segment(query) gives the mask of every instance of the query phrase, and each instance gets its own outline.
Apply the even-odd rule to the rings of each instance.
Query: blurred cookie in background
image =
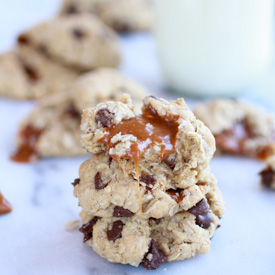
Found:
[[[120,61],[120,50],[117,35],[99,20],[91,15],[83,15],[63,18],[55,18],[34,27],[18,36],[18,47],[11,51],[5,53],[0,56],[0,95],[18,99],[38,99],[45,96],[61,92],[68,89],[77,76],[84,72],[101,67],[115,67],[119,65]]]
[[[215,137],[218,152],[225,153],[243,155],[263,160],[267,159],[275,153],[275,141],[274,120],[272,114],[265,110],[259,107],[241,102],[237,100],[229,99],[219,99],[210,101],[196,105],[194,112],[197,118],[203,121],[209,128]]]
[[[16,49],[12,51],[5,53],[0,56],[0,94],[9,97],[19,99],[37,99],[47,95],[53,94],[68,88],[73,81],[79,74],[78,72],[67,68],[59,64],[54,62],[30,48],[24,47],[25,48]]]
[[[16,141],[18,149],[15,154],[11,156],[11,159],[18,162],[31,162],[44,157],[66,157],[82,155],[87,152],[80,146],[80,126],[82,110],[88,106],[94,106],[99,103],[110,100],[120,100],[128,94],[132,96],[134,100],[133,103],[137,110],[142,103],[142,99],[147,92],[143,87],[131,80],[125,77],[115,70],[104,68],[82,75],[74,82],[69,90],[62,93],[57,94],[41,99],[38,107],[34,110],[20,123]]]
[[[94,16],[82,14],[78,16],[62,17],[55,18],[37,25],[30,29],[24,32],[18,36],[18,43],[20,47],[29,47],[38,51],[58,63],[76,70],[83,71],[89,71],[101,67],[117,67],[120,63],[120,50],[118,36],[108,27]]]
[[[128,32],[147,31],[151,29],[152,26],[153,10],[152,4],[150,0],[84,0],[63,0],[63,4],[61,10],[61,15],[70,15],[84,13],[89,13],[97,15],[104,23],[113,29],[118,32]]]

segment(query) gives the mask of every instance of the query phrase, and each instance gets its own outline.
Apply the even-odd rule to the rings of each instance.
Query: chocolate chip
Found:
[[[196,224],[205,229],[209,228],[209,227],[213,221],[213,219],[210,213],[209,212],[209,208],[207,202],[203,199],[199,202],[193,207],[188,210],[188,212],[196,216]]]
[[[28,36],[24,34],[22,34],[17,37],[17,42],[22,45],[28,45],[30,42],[30,40]]]
[[[81,115],[79,111],[77,110],[76,109],[74,105],[73,104],[69,104],[67,108],[64,111],[63,115],[64,117],[69,116],[71,118],[72,118],[76,119],[81,120]]]
[[[176,164],[175,159],[171,157],[172,158],[166,158],[162,161],[169,166],[172,170],[174,169]]]
[[[83,242],[85,242],[89,240],[91,237],[92,239],[93,233],[93,228],[96,223],[99,219],[99,217],[94,217],[93,219],[88,222],[88,223],[83,225],[83,226],[78,230],[84,234],[84,237]]]
[[[109,112],[110,111],[106,108],[102,108],[104,109],[100,109],[97,113],[95,117],[96,124],[100,122],[103,127],[106,127],[110,125],[114,117],[115,117],[113,113]]]
[[[29,80],[35,82],[39,80],[40,78],[39,74],[37,70],[31,66],[26,64],[23,65],[24,70],[27,75]]]
[[[132,30],[129,24],[128,24],[124,22],[114,22],[112,26],[112,28],[118,32],[127,33],[131,32]]]
[[[261,178],[262,176],[262,181],[261,181],[264,186],[269,187],[272,185],[273,179],[275,175],[275,173],[271,168],[267,168],[269,169],[266,169],[261,172],[260,171]]]
[[[209,210],[209,208],[207,202],[203,199],[199,202],[193,207],[188,210],[188,212],[196,216],[199,215],[203,215],[208,214]]]
[[[116,217],[131,217],[136,214],[134,213],[129,210],[119,206],[116,206],[113,211],[113,216]]]
[[[66,14],[77,14],[79,12],[77,7],[76,4],[73,4],[69,5],[65,11]]]
[[[196,218],[196,224],[205,229],[209,228],[209,227],[213,221],[213,219],[210,213],[206,213],[208,214],[201,215],[197,215]]]
[[[140,177],[140,181],[144,182],[150,190],[151,188],[152,190],[152,188],[156,182],[156,181],[153,176],[152,176],[148,174],[142,173]]]
[[[72,184],[74,186],[78,185],[80,182],[80,178],[77,178],[77,180],[76,178]]]
[[[84,31],[79,28],[76,28],[72,30],[72,34],[73,34],[75,38],[80,40],[84,38],[86,35]]]
[[[159,266],[167,261],[167,258],[163,252],[158,248],[155,240],[151,240],[148,251],[145,255],[143,259],[143,263],[142,264],[145,269],[150,270],[154,270],[158,268]]]
[[[109,241],[114,241],[122,237],[122,232],[124,224],[122,221],[118,220],[113,223],[112,224],[110,229],[107,229],[107,237]]]
[[[97,190],[101,190],[105,188],[109,183],[110,181],[106,183],[103,182],[101,172],[97,172],[95,176],[95,189]]]

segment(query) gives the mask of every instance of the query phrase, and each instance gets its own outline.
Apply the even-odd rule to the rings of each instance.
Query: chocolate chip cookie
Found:
[[[115,0],[117,1],[109,0],[64,0],[61,12],[62,15],[72,15],[84,13],[91,13],[96,15],[107,25],[113,29],[119,32],[125,32],[146,31],[150,29],[152,24],[153,13],[152,9],[152,5],[151,1],[145,0]]]
[[[114,32],[94,16],[82,14],[77,16],[61,17],[55,18],[37,25],[30,29],[24,32],[18,36],[18,43],[20,47],[30,47],[42,53],[54,61],[77,70],[84,71],[92,70],[102,66],[111,67],[117,67],[120,62],[120,52],[118,38]]]
[[[130,101],[100,103],[95,107],[84,110],[81,125],[81,141],[84,148],[94,155],[82,164],[79,170],[79,178],[74,183],[74,195],[79,199],[79,204],[82,208],[81,216],[83,224],[80,230],[84,235],[84,240],[89,245],[100,255],[110,261],[137,266],[142,263],[146,269],[157,269],[163,262],[181,260],[192,257],[199,253],[208,253],[210,246],[210,239],[214,234],[224,210],[224,204],[214,176],[210,171],[209,164],[215,150],[215,143],[214,138],[209,129],[193,115],[182,98],[171,102],[153,97],[146,97],[143,102],[142,113],[137,116],[134,112]]]
[[[145,89],[131,80],[123,76],[114,69],[101,69],[81,76],[71,85],[70,90],[41,99],[39,106],[28,115],[20,124],[17,139],[18,150],[12,157],[13,161],[26,162],[33,161],[40,157],[75,156],[87,153],[80,145],[80,133],[81,111],[88,106],[92,106],[104,101],[114,99],[128,101],[128,96],[124,92],[134,96],[134,104],[137,104],[136,108],[141,105],[142,98],[146,93]]]
[[[226,99],[220,99],[200,104],[195,108],[194,112],[198,119],[201,119],[210,129],[214,135],[216,140],[217,149],[222,153],[238,154],[256,158],[262,160],[267,159],[275,153],[274,121],[272,114],[256,106],[250,105],[236,100]]]
[[[98,103],[110,100],[115,101],[121,100],[120,99],[123,94],[130,94],[133,101],[136,112],[140,111],[142,103],[142,98],[147,95],[147,90],[134,81],[126,77],[114,69],[108,68],[102,68],[95,71],[83,75],[76,81],[71,89],[74,91],[74,103],[78,111],[82,113],[83,109],[85,109],[92,106],[96,106]]]

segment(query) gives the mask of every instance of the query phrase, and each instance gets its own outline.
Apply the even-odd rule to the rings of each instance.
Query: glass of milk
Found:
[[[198,96],[204,96],[231,95],[239,92],[253,83],[266,72],[271,62],[273,45],[273,0],[155,0],[156,7],[155,34],[160,61],[169,86],[178,91]]]

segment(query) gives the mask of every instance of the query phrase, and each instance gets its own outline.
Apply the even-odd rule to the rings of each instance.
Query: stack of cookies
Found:
[[[147,269],[157,269],[163,262],[182,260],[192,257],[199,253],[207,253],[210,248],[211,239],[219,225],[219,220],[224,212],[224,203],[214,176],[210,173],[209,164],[215,150],[215,140],[209,129],[189,110],[183,99],[170,102],[152,97],[146,97],[143,101],[142,113],[138,115],[134,113],[130,98],[125,96],[123,102],[110,101],[98,104],[95,108],[89,108],[84,111],[81,126],[81,143],[86,150],[94,155],[82,164],[79,171],[79,178],[74,181],[74,194],[78,199],[82,210],[80,214],[83,224],[80,230],[84,235],[84,241],[90,246],[101,256],[112,262],[137,266],[141,263]]]

